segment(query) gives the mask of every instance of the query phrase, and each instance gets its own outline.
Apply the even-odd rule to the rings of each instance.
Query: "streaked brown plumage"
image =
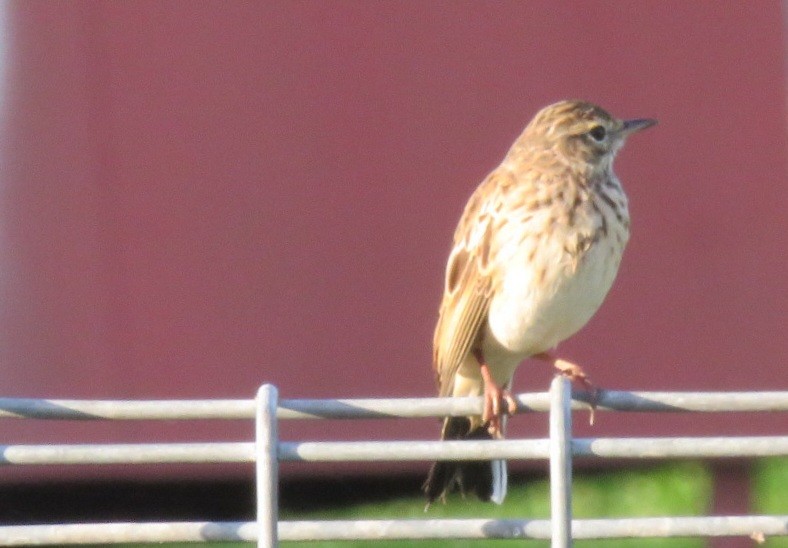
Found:
[[[434,338],[433,363],[440,396],[486,396],[482,416],[446,418],[441,438],[456,439],[503,436],[505,411],[513,412],[515,403],[508,391],[515,368],[527,356],[547,360],[572,378],[586,379],[579,366],[549,356],[548,351],[583,327],[600,306],[615,277],[629,234],[629,218],[626,195],[612,169],[613,159],[629,134],[655,124],[653,120],[620,121],[598,107],[584,101],[563,101],[540,110],[513,145],[501,164],[482,182],[469,199],[456,230],[446,271],[445,288]],[[483,499],[501,502],[505,493],[505,463],[459,463],[439,462],[434,465],[423,488],[430,503],[456,486],[462,491],[474,491]]]

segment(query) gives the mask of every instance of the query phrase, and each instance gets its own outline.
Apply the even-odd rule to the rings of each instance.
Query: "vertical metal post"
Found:
[[[256,399],[255,430],[256,441],[255,446],[255,464],[258,548],[276,548],[278,544],[278,432],[276,414],[278,403],[278,391],[273,385],[267,384],[260,387]]]
[[[550,479],[551,501],[551,548],[568,548],[572,546],[571,527],[572,514],[571,509],[572,468],[571,431],[571,382],[566,378],[559,375],[552,380],[550,391],[550,415],[549,419],[550,441]]]

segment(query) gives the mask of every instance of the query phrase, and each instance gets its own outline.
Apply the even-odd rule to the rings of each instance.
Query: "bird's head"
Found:
[[[566,162],[589,166],[595,171],[599,169],[609,169],[616,154],[630,134],[655,125],[657,120],[646,119],[620,120],[601,108],[588,102],[572,100],[558,102],[540,110],[526,128],[521,138],[532,152],[535,150],[555,155],[559,159]]]

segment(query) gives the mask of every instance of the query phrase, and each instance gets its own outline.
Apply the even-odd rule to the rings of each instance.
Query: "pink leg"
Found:
[[[479,350],[473,353],[479,362],[481,374],[484,382],[484,408],[482,417],[482,421],[488,424],[488,432],[494,437],[502,437],[503,434],[502,429],[501,418],[504,412],[512,415],[515,413],[517,406],[516,402],[509,391],[501,387],[496,383],[491,374],[488,366],[484,360]],[[507,405],[504,411],[503,401]]]

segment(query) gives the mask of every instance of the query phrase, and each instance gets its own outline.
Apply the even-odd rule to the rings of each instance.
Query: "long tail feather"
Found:
[[[433,464],[422,487],[428,501],[428,505],[438,499],[445,500],[446,495],[456,488],[464,497],[466,493],[473,492],[481,501],[491,501],[501,505],[505,497],[507,489],[507,467],[504,459],[494,461],[438,461]],[[448,440],[475,439],[492,439],[484,425],[471,430],[469,418],[462,417],[449,417],[444,424],[442,438]]]

